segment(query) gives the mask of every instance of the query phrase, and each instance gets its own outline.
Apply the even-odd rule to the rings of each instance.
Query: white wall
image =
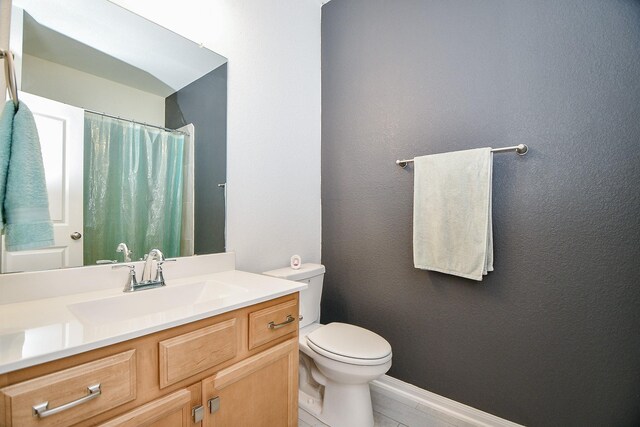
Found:
[[[8,50],[9,46],[11,19],[11,1],[7,0],[0,0],[0,50]],[[0,60],[2,68],[0,72],[0,90],[3,95],[2,102],[7,98],[7,89],[5,80],[4,65],[4,60]]]
[[[41,96],[78,107],[106,113],[154,125],[163,126],[164,122],[165,98],[124,85],[87,73],[29,55],[22,55],[22,80],[21,87],[23,91]]]
[[[321,105],[320,29],[321,3],[317,0],[182,0],[113,0],[117,3],[221,54],[228,58],[228,153],[227,161],[228,181],[227,249],[237,253],[237,269],[258,272],[288,264],[290,256],[297,253],[307,262],[319,262],[321,253],[320,163]]]

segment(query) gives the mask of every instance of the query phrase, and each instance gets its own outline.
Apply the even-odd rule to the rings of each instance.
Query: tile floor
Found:
[[[375,427],[473,427],[473,424],[459,420],[448,415],[434,410],[425,406],[382,389],[372,388],[372,400],[374,412]],[[299,427],[328,427],[318,420],[300,407],[299,414]]]

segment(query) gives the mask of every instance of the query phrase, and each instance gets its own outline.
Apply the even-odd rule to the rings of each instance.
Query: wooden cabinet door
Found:
[[[100,425],[100,427],[137,427],[141,426],[150,427],[192,427],[191,410],[192,395],[189,390],[183,389],[161,398],[155,400]]]
[[[202,386],[205,409],[204,427],[253,426],[251,427],[297,426],[298,412],[297,402],[298,388],[298,341],[297,336],[227,368],[204,380]]]

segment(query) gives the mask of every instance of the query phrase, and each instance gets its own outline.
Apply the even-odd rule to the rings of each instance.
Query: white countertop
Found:
[[[0,373],[8,372],[106,346],[265,301],[305,289],[307,284],[234,270],[169,280],[166,287],[123,294],[121,286],[105,289],[0,305]]]

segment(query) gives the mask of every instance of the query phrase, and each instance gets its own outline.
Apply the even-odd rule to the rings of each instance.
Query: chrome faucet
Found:
[[[158,249],[153,249],[144,257],[145,263],[141,281],[137,282],[135,271],[135,265],[130,265],[124,264],[111,267],[116,268],[128,267],[130,270],[130,274],[126,284],[125,285],[123,292],[131,292],[166,286],[163,274],[162,265],[166,262],[171,261],[175,261],[175,259],[165,259],[163,253]],[[155,278],[151,280],[151,268],[152,270],[154,260],[157,262]]]
[[[125,244],[127,243],[122,242],[117,246],[116,251],[116,252],[123,253],[123,258],[124,256],[123,262],[127,263],[132,261],[131,260],[132,251],[129,250],[127,245]]]
[[[142,282],[151,282],[151,270],[153,266],[153,262],[154,260],[159,263],[165,261],[164,256],[162,252],[158,249],[153,248],[144,258],[145,263],[142,275]],[[156,275],[157,277],[157,270]]]

